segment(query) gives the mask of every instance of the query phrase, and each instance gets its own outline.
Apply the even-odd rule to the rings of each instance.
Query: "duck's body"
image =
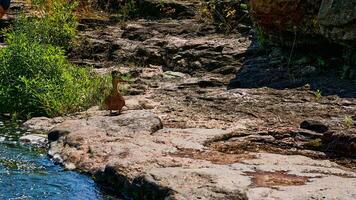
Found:
[[[8,9],[9,9],[10,5],[10,0],[0,0],[0,18],[1,18],[6,14]]]
[[[113,110],[117,110],[120,114],[122,110],[122,109],[125,105],[125,101],[123,97],[122,97],[120,93],[111,93],[105,100],[104,102],[108,111],[109,109],[111,114]]]
[[[111,91],[111,92],[108,97],[105,98],[104,103],[106,107],[107,110],[110,110],[110,114],[112,114],[113,109],[114,110],[118,111],[119,115],[121,113],[122,109],[125,105],[125,101],[121,94],[119,93],[118,88],[118,84],[123,80],[118,76],[118,72],[116,71],[115,70],[112,74],[112,82],[113,88]]]

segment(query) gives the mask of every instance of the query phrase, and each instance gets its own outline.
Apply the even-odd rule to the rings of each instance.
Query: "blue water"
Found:
[[[20,129],[19,126],[13,123],[4,123],[0,121],[0,200],[19,200],[28,199],[41,200],[41,199],[52,200],[109,200],[117,198],[104,193],[92,179],[88,176],[74,172],[64,170],[59,166],[54,164],[47,156],[45,150],[35,149],[27,146],[22,146],[17,142],[19,137],[26,132]]]

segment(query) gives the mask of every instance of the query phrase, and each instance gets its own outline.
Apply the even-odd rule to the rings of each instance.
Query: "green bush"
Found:
[[[0,50],[0,113],[18,113],[23,116],[27,115],[36,116],[57,116],[81,110],[101,101],[101,92],[108,83],[108,79],[98,77],[93,74],[90,74],[89,70],[83,68],[79,68],[69,63],[64,55],[64,51],[57,47],[50,45],[42,45],[37,42],[30,41],[23,33],[12,38],[10,45],[6,48]]]
[[[76,30],[78,23],[75,16],[73,11],[78,3],[72,2],[74,3],[63,2],[60,0],[55,0],[50,3],[50,8],[43,8],[42,13],[44,13],[43,16],[28,18],[30,17],[21,16],[16,20],[14,26],[11,31],[15,34],[25,34],[29,38],[40,43],[46,44],[50,44],[63,47],[65,49],[69,49],[71,41],[75,38],[76,34]]]
[[[67,47],[75,35],[75,19],[70,17],[72,12],[70,7],[65,7],[69,4],[64,4],[64,7],[53,7],[53,12],[45,14],[42,18],[30,18],[20,17],[15,23],[13,28],[7,31],[6,36],[7,47],[0,49],[0,113],[16,113],[23,117],[38,116],[58,116],[82,110],[87,108],[102,101],[104,92],[108,90],[109,78],[96,75],[85,68],[80,68],[68,62],[63,47]],[[64,12],[67,8],[69,13]]]
[[[45,5],[47,2],[47,0],[31,0],[31,5],[38,8],[45,6]]]
[[[134,18],[138,16],[139,10],[137,7],[136,2],[135,0],[127,0],[121,7],[118,11],[118,14],[121,19],[126,20],[131,19],[129,18]]]

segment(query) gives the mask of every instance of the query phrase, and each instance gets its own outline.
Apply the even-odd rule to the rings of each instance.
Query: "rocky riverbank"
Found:
[[[277,47],[262,51],[255,41],[254,30],[247,26],[229,33],[220,33],[214,24],[201,22],[192,15],[199,4],[172,0],[171,8],[180,8],[179,17],[168,15],[151,17],[120,23],[110,20],[84,19],[80,27],[81,42],[73,49],[69,57],[74,63],[94,66],[97,73],[107,73],[115,69],[130,76],[132,84],[126,86],[127,107],[120,116],[112,116],[96,107],[71,116],[54,118],[33,118],[24,124],[28,129],[48,134],[50,145],[49,154],[55,162],[62,164],[65,168],[91,174],[97,182],[135,199],[356,199],[356,165],[355,161],[356,143],[356,112],[355,85],[353,81],[341,80],[321,70],[302,59],[292,63],[288,62],[289,53]]]
[[[164,71],[157,66],[125,69],[121,69],[137,75],[134,82],[139,84],[132,84],[128,91],[140,91],[139,95],[126,96],[127,107],[120,116],[109,116],[107,111],[102,111],[95,107],[87,111],[73,116],[50,119],[46,118],[35,118],[25,123],[28,128],[48,132],[51,143],[49,153],[55,161],[72,170],[77,170],[92,174],[96,180],[117,192],[122,192],[137,199],[163,199],[167,197],[174,199],[237,199],[285,198],[302,199],[340,197],[353,200],[356,176],[354,159],[355,145],[355,127],[347,127],[344,121],[347,116],[354,115],[356,103],[354,99],[342,99],[335,96],[317,97],[308,87],[280,90],[266,88],[225,90],[229,82],[219,79],[222,75],[211,74],[199,77],[177,72]],[[307,121],[300,125],[305,119],[313,119],[321,122]]]

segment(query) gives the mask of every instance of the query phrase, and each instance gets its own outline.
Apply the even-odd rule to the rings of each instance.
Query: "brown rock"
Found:
[[[309,41],[307,42],[315,42],[310,37],[319,33],[319,28],[317,24],[317,16],[320,6],[322,0],[309,0],[305,1],[297,0],[250,0],[250,3],[252,11],[251,14],[254,22],[266,33],[273,37],[276,41],[280,41],[283,43],[289,42],[293,42],[294,36],[296,33],[298,36],[298,40],[295,42],[302,43],[304,38],[308,37]]]
[[[61,117],[54,118],[40,117],[35,117],[25,122],[23,125],[25,128],[35,132],[43,133],[47,133],[49,131],[58,124],[64,121],[65,119]]]
[[[340,44],[351,46],[356,43],[356,25],[355,21],[356,17],[356,1],[342,0],[337,1],[329,0],[266,0],[250,0],[253,20],[262,30],[276,40],[289,45],[294,41],[294,35],[298,36],[297,43],[308,44],[315,44],[326,39],[327,39]]]
[[[347,156],[355,157],[356,155],[356,134],[352,133],[334,132],[329,132],[324,134],[323,139],[323,143],[325,143],[329,152],[339,154]]]

